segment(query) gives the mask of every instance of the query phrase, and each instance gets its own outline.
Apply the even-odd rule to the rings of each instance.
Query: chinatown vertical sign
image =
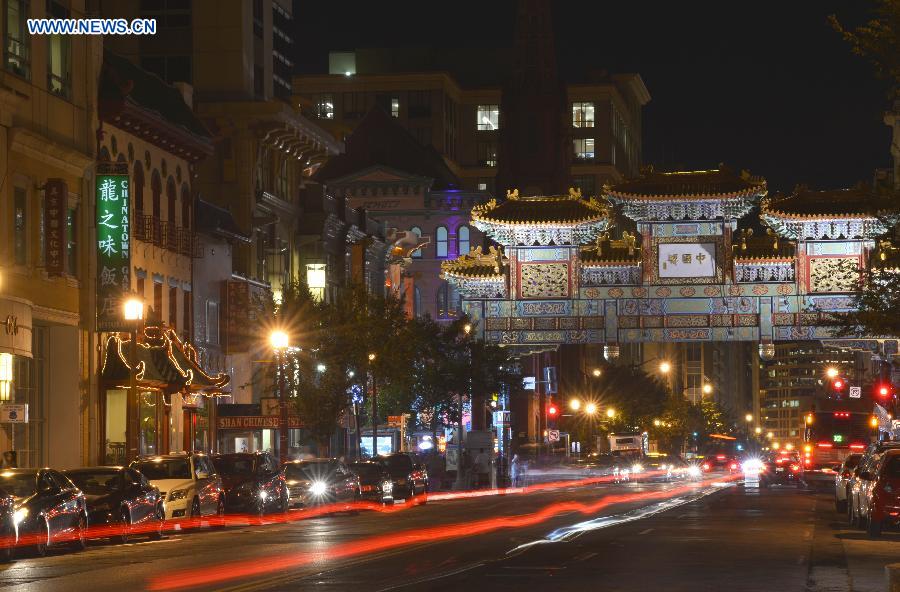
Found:
[[[99,163],[96,176],[96,236],[98,285],[97,298],[97,311],[98,331],[114,331],[126,329],[122,311],[122,296],[130,290],[130,202],[129,179],[126,169],[111,163]]]
[[[51,178],[46,181],[44,188],[45,251],[46,255],[45,270],[49,276],[61,276],[66,272],[67,251],[67,243],[66,236],[67,228],[68,198],[67,185],[63,179]]]

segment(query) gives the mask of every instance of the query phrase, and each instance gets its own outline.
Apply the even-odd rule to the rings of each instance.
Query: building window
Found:
[[[345,119],[360,119],[365,115],[366,109],[366,94],[362,92],[345,92],[342,96],[342,117]]]
[[[580,175],[573,177],[573,183],[574,187],[579,188],[584,196],[592,196],[596,194],[596,177],[593,175]]]
[[[398,118],[400,111],[400,103],[399,98],[393,96],[390,100],[390,105],[391,109],[390,110],[392,117]]]
[[[577,138],[573,140],[576,160],[593,160],[595,156],[594,147],[594,138]]]
[[[154,302],[152,320],[158,322],[162,320],[162,297],[163,287],[162,283],[154,281],[153,304]]]
[[[477,190],[482,191],[486,191],[487,189],[487,183],[483,182],[479,182],[478,184],[477,182]]]
[[[418,227],[415,226],[410,229],[410,232],[414,234],[421,239],[422,236],[422,230]],[[420,248],[412,253],[412,258],[423,258],[423,248]]]
[[[420,290],[418,286],[414,286],[414,292],[413,311],[415,317],[419,317],[423,315],[421,300],[421,295]]]
[[[67,212],[67,228],[66,232],[67,248],[67,273],[73,277],[77,277],[77,210],[74,208],[69,208]]]
[[[136,293],[138,297],[142,300],[144,299],[145,291],[145,277],[138,277],[136,280]]]
[[[464,225],[459,227],[457,231],[458,251],[458,255],[468,254],[470,250],[470,228]]]
[[[453,285],[449,285],[448,310],[448,316],[455,317],[459,315],[461,308],[461,299],[458,289]]]
[[[438,318],[445,318],[448,314],[448,285],[445,281],[438,290],[437,297],[437,314]]]
[[[178,298],[177,287],[170,287],[169,291],[168,306],[169,304],[168,317],[168,323],[170,328],[174,329],[178,325],[177,307],[177,300]]]
[[[319,119],[334,119],[334,96],[330,93],[328,94],[316,95],[314,99],[314,116]]]
[[[183,318],[182,333],[186,340],[190,340],[193,338],[192,333],[193,320],[192,315],[193,310],[192,299],[192,293],[185,291],[182,297],[182,316]]]
[[[448,232],[447,228],[443,226],[439,226],[436,230],[436,256],[440,258],[446,258],[448,255]]]
[[[27,197],[25,189],[15,186],[14,193],[13,228],[14,240],[14,260],[17,265],[26,265],[28,252],[27,231]]]
[[[574,102],[572,105],[572,126],[576,128],[593,128],[595,121],[595,108],[593,102]]]
[[[208,344],[213,345],[219,345],[219,320],[218,303],[209,299],[206,303],[206,321],[205,319],[206,332],[205,339]]]
[[[65,35],[51,35],[48,39],[48,65],[47,74],[48,80],[47,85],[49,92],[68,99],[71,94],[71,36]],[[48,4],[48,18],[69,19],[69,11],[57,2],[51,0]]]
[[[479,141],[477,145],[477,164],[480,166],[485,166],[492,167],[497,166],[497,146],[495,141]]]
[[[6,24],[4,50],[4,61],[6,69],[26,79],[30,77],[30,48],[29,37],[26,27],[26,19],[29,13],[27,0],[7,0],[5,18]]]
[[[499,129],[499,105],[478,105],[476,113],[477,130],[486,130],[490,131]]]
[[[426,90],[424,91],[409,91],[408,117],[413,118],[425,118],[431,116],[431,92]]]

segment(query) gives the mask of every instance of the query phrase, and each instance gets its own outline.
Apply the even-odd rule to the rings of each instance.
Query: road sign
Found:
[[[851,386],[849,389],[849,397],[852,398],[861,398],[861,396],[862,390],[860,386]]]
[[[558,442],[560,438],[560,431],[558,430],[548,430],[548,441],[551,442]]]
[[[4,404],[0,406],[0,423],[28,423],[28,404]]]
[[[388,416],[388,425],[391,427],[398,427],[402,426],[403,422],[403,415],[398,415],[396,416]]]

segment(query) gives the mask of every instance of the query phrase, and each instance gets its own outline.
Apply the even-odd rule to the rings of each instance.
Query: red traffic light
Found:
[[[552,416],[556,416],[558,412],[558,408],[554,405],[550,404],[552,405],[549,405],[547,411],[548,415]]]
[[[835,379],[832,383],[832,387],[836,390],[841,390],[844,388],[845,384],[843,380],[838,378],[839,379]]]
[[[885,398],[890,397],[893,393],[893,386],[888,383],[881,383],[876,385],[875,392],[879,397]]]

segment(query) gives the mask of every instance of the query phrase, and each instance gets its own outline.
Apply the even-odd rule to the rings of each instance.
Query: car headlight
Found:
[[[170,492],[169,495],[169,500],[174,501],[186,498],[189,490],[187,489],[178,489]]]
[[[317,481],[311,484],[309,488],[309,492],[314,495],[319,496],[323,495],[327,490],[327,486],[325,482]]]
[[[382,483],[382,488],[383,492],[387,493],[391,493],[393,488],[393,482],[389,480],[387,480]]]
[[[29,514],[29,510],[23,507],[15,510],[13,516],[13,520],[15,525],[17,526],[25,520]]]
[[[687,470],[688,474],[692,477],[697,477],[701,476],[702,472],[700,467],[696,465],[691,465]]]
[[[264,490],[260,490],[259,493],[259,497],[264,501],[267,499],[268,495],[268,493]]]
[[[636,463],[632,465],[631,470],[634,473],[638,473],[642,471],[643,467],[640,463]]]

